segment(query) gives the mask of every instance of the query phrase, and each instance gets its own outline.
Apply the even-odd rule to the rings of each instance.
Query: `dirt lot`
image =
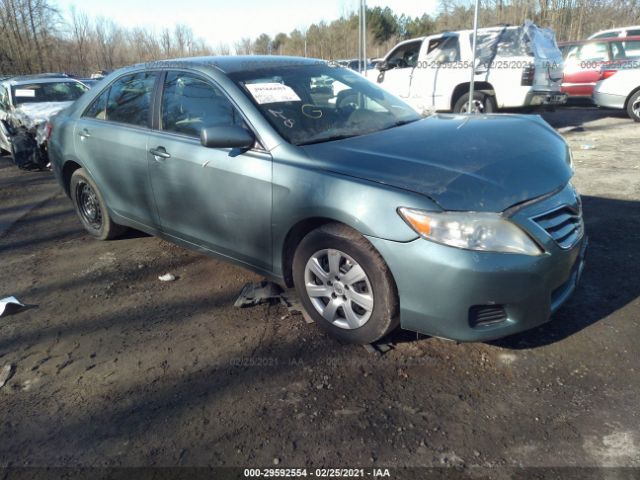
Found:
[[[268,467],[402,466],[471,467],[602,466],[640,467],[640,280],[640,125],[617,113],[577,107],[543,115],[564,134],[574,149],[577,188],[582,192],[590,247],[583,283],[569,303],[544,327],[490,344],[462,344],[400,332],[393,335],[394,349],[383,355],[369,354],[363,347],[338,344],[279,304],[237,309],[232,306],[243,284],[260,278],[241,269],[176,247],[159,239],[134,233],[118,241],[98,242],[84,234],[68,200],[53,186],[50,174],[19,172],[4,158],[0,162],[0,296],[15,295],[35,308],[0,319],[0,366],[15,365],[15,372],[0,392],[0,466],[160,466],[195,465]],[[179,277],[175,282],[161,283],[157,278],[168,271]]]

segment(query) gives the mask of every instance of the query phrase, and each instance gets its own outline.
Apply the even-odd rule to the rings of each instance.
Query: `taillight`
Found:
[[[47,122],[46,125],[46,137],[48,141],[50,139],[53,132],[53,126],[51,122]]]
[[[604,80],[614,75],[617,71],[618,70],[602,70],[600,73],[600,80]]]
[[[524,67],[522,74],[521,81],[521,86],[532,86],[534,82],[535,72],[535,64],[529,64]]]

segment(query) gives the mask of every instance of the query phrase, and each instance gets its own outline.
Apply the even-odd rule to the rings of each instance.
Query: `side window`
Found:
[[[620,34],[619,30],[615,32],[609,32],[600,34],[593,37],[593,39],[613,38],[618,37]]]
[[[8,110],[9,105],[8,98],[8,93],[6,88],[2,86],[0,86],[0,109],[4,110]]]
[[[391,53],[387,59],[388,65],[392,68],[413,68],[417,63],[422,41],[418,41],[402,45],[398,47]]]
[[[198,138],[202,129],[215,126],[243,126],[244,124],[240,115],[235,108],[219,88],[193,75],[182,72],[168,72],[165,82],[162,103],[162,130]]]
[[[622,60],[626,58],[625,48],[624,47],[622,42],[611,42],[610,45],[611,50],[612,60]]]
[[[632,40],[623,42],[623,47],[625,51],[625,58],[632,57],[636,57],[640,56],[640,40]]]
[[[607,46],[605,42],[595,42],[593,43],[588,43],[582,46],[580,50],[579,57],[581,61],[588,61],[592,62],[607,61],[609,60],[608,55]]]
[[[150,72],[143,72],[123,77],[118,80],[111,86],[107,104],[106,114],[107,120],[139,126],[148,126],[152,92],[157,74]]]
[[[459,61],[460,57],[460,53],[459,40],[457,36],[448,36],[441,39],[431,41],[428,48],[428,57],[438,63],[449,63]]]
[[[640,29],[637,29],[633,30],[629,30],[627,31],[627,35],[628,37],[633,36],[640,36]]]
[[[106,110],[107,104],[110,88],[108,88],[102,92],[84,112],[83,117],[92,118],[103,120],[106,120]]]

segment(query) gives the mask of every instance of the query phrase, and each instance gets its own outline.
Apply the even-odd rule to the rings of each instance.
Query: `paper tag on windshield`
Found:
[[[286,85],[278,83],[258,83],[256,84],[247,84],[245,85],[256,101],[260,104],[278,103],[283,102],[302,101],[292,88]]]
[[[36,94],[35,90],[25,89],[16,89],[15,92],[15,96],[18,97],[34,97],[37,95]]]

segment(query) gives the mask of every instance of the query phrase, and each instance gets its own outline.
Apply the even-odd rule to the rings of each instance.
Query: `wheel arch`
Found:
[[[281,265],[284,282],[287,288],[293,288],[293,261],[296,249],[304,237],[312,231],[325,225],[331,223],[338,223],[344,225],[357,231],[357,230],[343,222],[327,217],[318,216],[304,219],[297,222],[290,228],[286,235],[282,246],[281,255]]]
[[[71,178],[74,172],[78,169],[83,168],[77,161],[69,160],[65,162],[61,171],[62,185],[65,192],[67,196],[70,196],[70,186]]]
[[[624,106],[624,110],[627,110],[629,103],[631,99],[634,95],[640,91],[640,85],[633,90],[631,91],[625,100]]]
[[[452,110],[459,99],[470,91],[470,82],[465,82],[457,85],[454,89],[451,96],[451,102],[450,106],[451,110]],[[495,97],[495,90],[492,84],[488,82],[483,81],[474,82],[474,91],[481,92],[491,95]]]

